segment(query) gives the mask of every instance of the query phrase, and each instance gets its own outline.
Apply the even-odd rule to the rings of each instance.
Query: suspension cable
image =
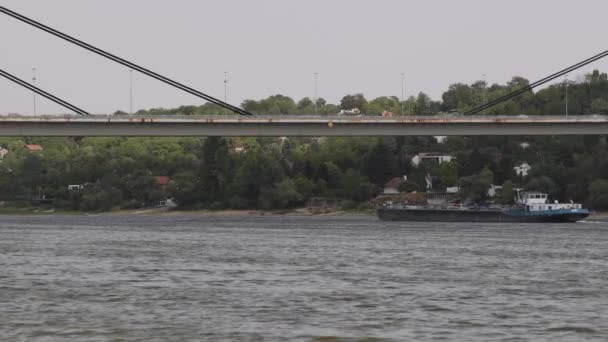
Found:
[[[489,102],[466,112],[464,115],[471,115],[490,108],[509,100],[535,88],[567,74],[589,64],[608,56],[608,50],[603,52],[558,72],[512,92]]]
[[[35,86],[26,82],[7,72],[1,69],[0,70],[0,75],[15,83],[40,95],[80,115],[85,116],[91,115],[86,111],[79,108]]]
[[[240,115],[253,115],[252,113],[232,105],[173,80],[152,71],[143,67],[112,54],[75,38],[52,28],[25,16],[10,10],[0,5],[0,12],[1,12],[13,18],[35,27],[46,32],[108,59],[153,78],[193,95]]]

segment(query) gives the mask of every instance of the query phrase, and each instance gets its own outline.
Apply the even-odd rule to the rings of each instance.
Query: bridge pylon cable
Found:
[[[36,93],[37,94],[42,96],[53,102],[54,102],[78,114],[84,116],[89,116],[90,114],[86,111],[65,101],[25,81],[1,69],[0,70],[0,75],[17,84]]]
[[[535,88],[556,79],[580,68],[608,56],[608,50],[603,52],[569,67],[535,82],[489,102],[466,112],[464,115],[470,115],[475,114],[509,100]]]
[[[240,115],[253,115],[252,113],[227,103],[190,87],[131,62],[80,40],[20,14],[10,10],[0,5],[0,12],[20,21],[30,25],[48,33],[78,46],[129,68],[140,72],[150,77],[172,86],[190,94],[198,97]]]

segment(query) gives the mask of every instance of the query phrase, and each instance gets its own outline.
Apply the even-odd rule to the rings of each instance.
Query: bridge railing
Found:
[[[461,122],[465,123],[478,122],[502,122],[506,123],[537,122],[578,122],[582,121],[589,122],[608,122],[608,116],[602,115],[571,115],[567,117],[560,115],[527,116],[529,115],[479,116],[445,115],[419,116],[395,116],[391,117],[334,115],[330,116],[316,115],[271,115],[255,116],[221,115],[204,116],[194,115],[102,115],[81,116],[68,114],[58,115],[25,116],[11,114],[13,115],[0,115],[0,122],[17,121],[56,122],[60,121],[91,122],[105,121],[112,122],[208,122],[271,122],[275,121],[288,122],[327,122],[331,121],[340,122],[410,122],[414,123]]]

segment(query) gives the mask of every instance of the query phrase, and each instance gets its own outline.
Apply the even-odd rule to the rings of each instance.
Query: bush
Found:
[[[418,184],[410,180],[408,180],[402,182],[399,187],[399,191],[408,193],[420,191]]]

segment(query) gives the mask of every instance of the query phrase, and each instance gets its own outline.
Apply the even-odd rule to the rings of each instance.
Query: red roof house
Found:
[[[33,144],[29,144],[25,147],[31,152],[38,152],[43,151],[43,147],[41,145]]]
[[[156,176],[155,179],[158,186],[164,187],[171,183],[171,178],[167,176]]]

